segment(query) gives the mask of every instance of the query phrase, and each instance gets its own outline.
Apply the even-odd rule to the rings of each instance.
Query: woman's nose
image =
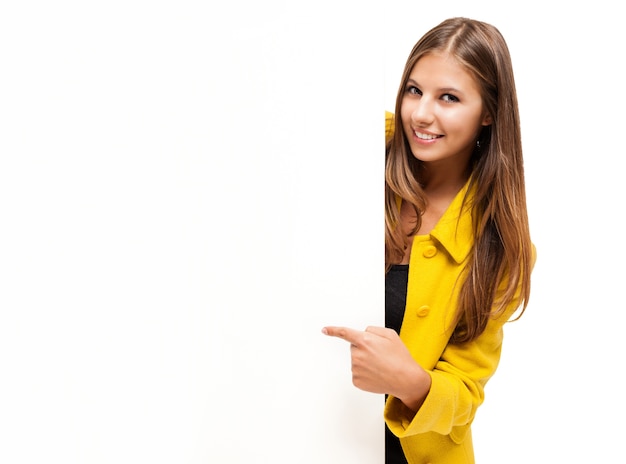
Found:
[[[432,100],[426,97],[422,97],[419,101],[416,102],[411,116],[414,124],[419,125],[427,125],[433,122],[434,116],[434,109]]]

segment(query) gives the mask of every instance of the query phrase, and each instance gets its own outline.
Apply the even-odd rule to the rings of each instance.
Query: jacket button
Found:
[[[430,307],[427,305],[422,305],[417,311],[417,316],[420,317],[424,317],[428,315],[430,311]]]
[[[435,256],[437,253],[437,248],[434,246],[431,245],[424,248],[423,252],[423,256],[427,258],[431,258]]]

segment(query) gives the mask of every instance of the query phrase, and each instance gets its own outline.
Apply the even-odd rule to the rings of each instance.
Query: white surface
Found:
[[[382,398],[357,391],[350,382],[348,346],[320,334],[324,324],[382,324],[382,198],[379,190],[382,161],[382,41],[370,13],[346,37],[344,27],[354,12],[324,2],[305,10],[277,2],[205,6],[205,2],[152,2],[127,1],[88,6],[80,2],[41,2],[1,7],[1,73],[0,258],[0,461],[4,463],[176,463],[379,462],[382,455]]]

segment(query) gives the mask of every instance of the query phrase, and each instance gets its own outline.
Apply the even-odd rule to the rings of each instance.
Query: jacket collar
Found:
[[[474,240],[472,213],[472,205],[474,201],[475,193],[475,187],[470,189],[470,178],[457,194],[454,199],[430,233],[431,237],[440,243],[454,260],[458,264],[462,263],[468,256],[473,246]]]

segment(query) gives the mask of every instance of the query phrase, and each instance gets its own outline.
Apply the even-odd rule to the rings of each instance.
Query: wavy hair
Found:
[[[401,121],[401,108],[405,87],[415,63],[426,54],[437,52],[450,54],[474,76],[479,86],[484,107],[492,118],[492,124],[483,127],[478,137],[477,148],[472,156],[472,171],[469,191],[475,191],[472,209],[475,242],[465,269],[465,277],[460,290],[454,330],[451,339],[452,343],[459,344],[473,340],[483,332],[490,317],[501,315],[509,305],[517,303],[522,308],[518,319],[527,307],[530,290],[530,275],[533,263],[533,247],[530,237],[527,211],[519,113],[512,64],[507,44],[499,31],[490,24],[465,18],[450,18],[428,31],[414,46],[406,62],[396,101],[394,125],[396,129],[386,148],[385,187],[385,251],[386,271],[394,263],[400,262],[408,244],[408,238],[399,227],[400,217],[399,198],[410,203],[416,209],[418,220],[414,233],[421,227],[421,214],[427,206],[426,198],[419,181],[422,163],[412,155]]]

